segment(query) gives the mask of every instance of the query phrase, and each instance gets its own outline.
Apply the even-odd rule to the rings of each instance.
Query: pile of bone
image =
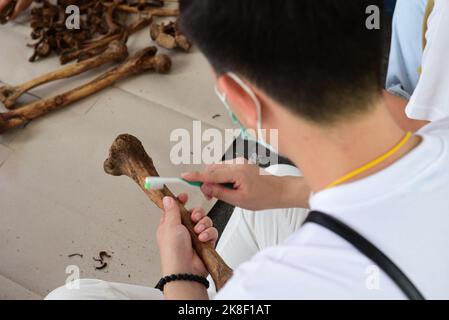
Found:
[[[11,111],[0,113],[0,134],[28,123],[53,111],[67,106],[86,97],[97,93],[111,86],[116,82],[137,74],[145,72],[167,73],[172,65],[170,57],[164,54],[157,54],[158,49],[154,46],[144,48],[128,58],[128,49],[126,45],[129,36],[150,25],[150,34],[155,43],[166,49],[178,49],[189,52],[191,44],[178,28],[177,22],[153,23],[153,17],[171,17],[180,15],[178,9],[166,8],[163,0],[121,0],[101,1],[79,0],[57,0],[54,4],[47,0],[37,0],[38,5],[32,8],[32,37],[39,40],[34,46],[35,50],[31,60],[47,57],[53,52],[57,53],[62,64],[75,60],[77,61],[18,85],[9,85],[0,86],[0,102]],[[62,93],[21,106],[18,98],[31,90],[58,80],[70,78],[91,70],[109,64],[119,64],[91,81]],[[64,20],[67,16],[65,8],[74,4],[79,6],[82,17],[80,30],[66,29]]]
[[[36,0],[37,5],[32,8],[31,13],[31,26],[32,30],[31,35],[32,39],[37,41],[30,46],[34,46],[34,52],[30,59],[32,62],[38,59],[47,57],[53,52],[60,56],[61,63],[66,63],[75,59],[85,59],[99,53],[98,51],[86,52],[81,56],[72,56],[71,53],[76,52],[91,45],[96,41],[120,34],[124,34],[128,27],[130,13],[147,13],[151,14],[153,9],[161,9],[165,3],[161,0],[114,0],[110,2],[102,1],[80,0],[57,0],[56,3],[45,0]],[[80,18],[78,28],[67,28],[66,23],[70,13],[67,13],[66,8],[71,5],[76,5],[80,11]],[[176,13],[172,10],[165,10],[165,14]],[[157,10],[156,14],[164,13],[164,10]]]

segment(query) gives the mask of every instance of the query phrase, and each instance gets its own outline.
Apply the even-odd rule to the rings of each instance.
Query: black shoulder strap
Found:
[[[305,222],[313,222],[337,234],[350,243],[363,254],[378,265],[397,285],[410,300],[424,300],[424,297],[406,275],[386,255],[365,238],[347,225],[335,218],[326,214],[312,210]]]

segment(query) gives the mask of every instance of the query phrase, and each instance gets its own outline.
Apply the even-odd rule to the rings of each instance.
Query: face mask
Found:
[[[254,93],[236,74],[230,72],[226,74],[237,83],[249,96],[253,102],[256,107],[257,117],[257,131],[258,139],[256,139],[249,134],[248,131],[238,119],[236,115],[232,111],[227,99],[226,93],[221,93],[216,85],[215,92],[226,108],[233,123],[237,125],[241,130],[243,139],[252,140],[257,142],[264,147],[272,151],[273,152],[278,153],[276,149],[265,141],[263,132],[262,127],[262,121],[261,106],[260,102],[257,97]]]

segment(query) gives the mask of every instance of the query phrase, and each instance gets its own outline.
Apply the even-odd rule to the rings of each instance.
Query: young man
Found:
[[[367,5],[382,6],[382,1],[296,0],[262,1],[182,0],[181,24],[184,30],[208,58],[217,75],[217,91],[244,127],[255,129],[278,129],[279,151],[301,168],[304,178],[287,168],[276,168],[282,177],[262,175],[253,165],[215,165],[202,172],[184,174],[184,178],[204,181],[203,191],[207,196],[223,199],[244,209],[237,209],[220,242],[218,250],[235,270],[234,275],[216,297],[222,299],[400,299],[408,297],[436,299],[449,298],[448,255],[449,209],[449,121],[439,121],[428,125],[414,135],[408,134],[394,121],[383,99],[380,73],[382,49],[381,31],[366,29]],[[179,209],[174,199],[164,198],[165,210],[158,231],[163,276],[185,273],[205,276],[205,268],[193,251],[187,230],[181,225]],[[81,282],[81,290],[58,289],[48,298],[160,298],[152,289],[87,280]],[[312,220],[299,228],[305,213],[299,210],[265,210],[290,207],[308,208],[328,215],[311,214],[348,226],[359,233],[391,260],[383,270],[385,259],[378,260],[364,250],[366,244],[356,248],[360,241],[350,241]],[[200,282],[173,281],[164,286],[165,299],[207,299],[207,290]],[[216,232],[202,211],[197,209],[191,214],[201,241],[216,241]],[[219,183],[234,182],[234,190],[222,188]]]

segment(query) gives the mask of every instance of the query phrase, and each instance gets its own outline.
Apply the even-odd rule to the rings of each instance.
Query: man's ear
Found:
[[[225,94],[228,102],[232,110],[242,124],[247,128],[256,129],[258,119],[257,108],[254,102],[248,93],[233,79],[229,76],[225,74],[226,75],[221,75],[218,79],[218,88],[221,93]],[[248,87],[252,87],[247,83]]]

